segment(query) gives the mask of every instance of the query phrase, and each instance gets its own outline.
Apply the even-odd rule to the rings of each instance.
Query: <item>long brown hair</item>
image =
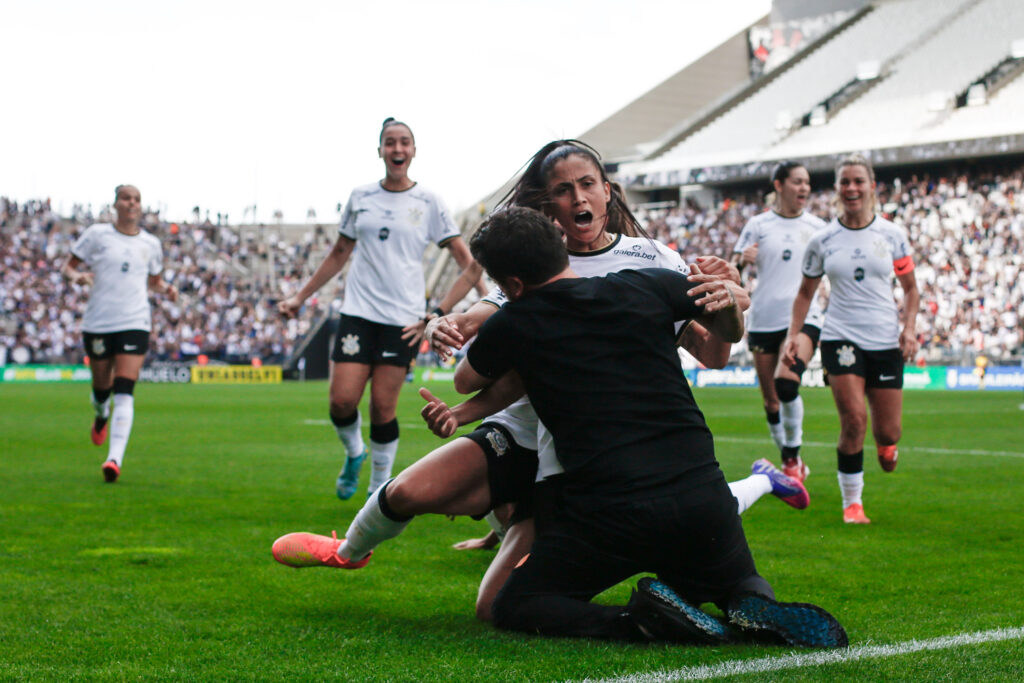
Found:
[[[629,209],[620,186],[610,181],[600,160],[600,155],[590,146],[578,140],[565,139],[549,142],[531,157],[518,181],[499,203],[500,208],[523,206],[543,212],[550,199],[547,185],[550,174],[556,163],[571,156],[579,156],[591,162],[597,169],[603,182],[608,183],[611,188],[610,199],[606,208],[608,218],[605,228],[607,232],[636,237],[650,238]]]

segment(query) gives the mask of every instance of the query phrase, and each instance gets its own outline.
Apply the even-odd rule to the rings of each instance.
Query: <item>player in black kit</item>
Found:
[[[513,371],[554,439],[564,474],[538,488],[537,537],[528,557],[512,574],[494,602],[494,623],[500,628],[558,636],[694,642],[729,642],[740,630],[766,634],[799,646],[840,647],[847,645],[846,632],[830,614],[813,605],[776,602],[770,585],[757,574],[732,497],[714,455],[712,435],[680,369],[673,321],[695,319],[724,338],[738,342],[743,333],[742,315],[731,292],[689,282],[684,275],[663,269],[626,271],[601,278],[579,278],[569,267],[559,231],[545,216],[530,209],[511,209],[492,216],[472,239],[471,252],[512,301],[485,323],[456,372],[456,389],[465,394],[483,389]],[[654,572],[658,579],[644,578],[626,607],[591,604],[593,596],[633,575]],[[725,610],[731,625],[723,624],[694,606],[713,601]]]

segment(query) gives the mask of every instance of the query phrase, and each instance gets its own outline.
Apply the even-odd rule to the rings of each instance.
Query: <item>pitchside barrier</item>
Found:
[[[904,388],[910,390],[1024,390],[1024,367],[990,366],[983,371],[976,367],[953,366],[906,366],[904,372]],[[236,383],[258,384],[279,383],[283,380],[282,366],[274,365],[261,366],[243,365],[204,365],[177,363],[154,363],[141,369],[140,382],[215,384]],[[82,365],[10,365],[0,367],[0,382],[88,382],[91,378],[89,367]],[[698,387],[757,387],[756,371],[750,366],[729,366],[722,369],[685,369],[684,373],[691,385]],[[453,367],[415,367],[413,382],[452,382],[454,375]],[[825,386],[821,368],[810,368],[803,374],[802,385],[813,387]]]

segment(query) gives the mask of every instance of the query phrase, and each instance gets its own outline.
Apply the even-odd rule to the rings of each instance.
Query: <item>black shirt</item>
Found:
[[[472,368],[483,377],[496,378],[513,368],[519,372],[536,412],[551,433],[569,486],[586,495],[616,498],[633,497],[637,491],[697,486],[720,474],[714,458],[711,435],[683,373],[675,343],[674,321],[693,318],[703,311],[686,292],[695,285],[678,273],[661,268],[621,272],[598,278],[567,278],[552,282],[503,307],[482,326],[466,357]]]

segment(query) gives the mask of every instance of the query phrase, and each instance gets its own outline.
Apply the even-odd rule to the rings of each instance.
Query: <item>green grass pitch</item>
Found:
[[[632,681],[695,678],[694,667],[754,663],[728,680],[1024,680],[1024,642],[1019,635],[998,641],[900,653],[897,649],[910,642],[1024,626],[1024,412],[1016,392],[906,392],[899,470],[885,475],[874,462],[873,442],[867,443],[865,508],[874,523],[866,527],[843,526],[835,473],[837,418],[827,389],[805,389],[805,458],[810,466],[811,508],[796,512],[768,495],[743,518],[759,571],[773,584],[780,599],[817,602],[837,615],[849,632],[852,649],[879,646],[875,655],[803,664],[766,673],[757,668],[794,652],[786,648],[739,646],[709,648],[548,639],[502,633],[473,619],[474,594],[493,552],[451,550],[451,543],[486,532],[484,523],[425,516],[379,550],[368,567],[360,571],[294,570],[273,562],[269,545],[282,533],[303,530],[343,534],[364,496],[340,503],[332,491],[343,453],[327,418],[327,384],[314,382],[266,386],[143,385],[137,387],[135,423],[120,483],[105,485],[99,470],[107,448],[95,448],[86,436],[91,416],[87,385],[0,385],[0,681],[210,680],[551,681],[615,678]],[[729,479],[745,477],[754,458],[773,455],[756,389],[695,389],[715,436],[719,460]],[[400,406],[400,469],[440,443],[420,424],[415,386],[406,384]],[[610,604],[626,601],[630,586],[621,584],[597,598]],[[452,400],[451,385],[431,383],[432,390]]]

